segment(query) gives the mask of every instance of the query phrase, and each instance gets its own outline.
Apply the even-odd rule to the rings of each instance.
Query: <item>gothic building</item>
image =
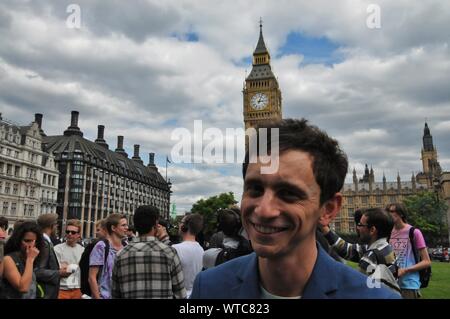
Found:
[[[272,71],[270,61],[270,55],[265,44],[262,31],[262,25],[260,21],[260,30],[259,39],[256,48],[253,53],[253,57],[252,70],[245,80],[243,91],[243,110],[245,129],[256,126],[258,122],[269,120],[281,120],[282,116],[282,100],[281,93],[278,82]]]
[[[442,173],[440,165],[438,161],[437,150],[433,144],[433,139],[429,128],[427,123],[425,123],[424,133],[423,138],[423,146],[421,152],[421,156],[423,171],[416,176],[418,181],[421,183],[426,184],[429,188],[433,187],[434,183],[439,177]]]
[[[54,154],[59,172],[59,184],[57,200],[58,204],[57,211],[61,219],[63,228],[67,219],[76,218],[83,222],[82,237],[92,237],[95,231],[94,224],[97,220],[104,218],[111,213],[121,213],[126,215],[131,223],[134,211],[139,205],[150,204],[158,207],[161,213],[161,218],[167,219],[169,215],[171,184],[162,177],[154,163],[154,153],[149,153],[149,161],[146,166],[139,155],[139,145],[134,145],[134,157],[129,158],[123,147],[124,136],[118,136],[118,144],[115,150],[110,149],[104,138],[104,126],[99,124],[97,139],[93,142],[83,137],[83,133],[78,126],[78,111],[72,111],[71,118],[71,124],[62,135],[44,137],[43,142],[48,153]]]
[[[433,140],[427,123],[425,123],[422,152],[422,163],[423,171],[416,175],[412,174],[410,181],[402,181],[398,173],[397,180],[393,182],[387,182],[383,173],[382,183],[375,181],[373,168],[369,169],[367,163],[365,166],[365,173],[359,180],[354,169],[353,172],[353,182],[345,184],[342,190],[343,196],[343,206],[334,223],[335,230],[344,233],[351,233],[355,232],[354,215],[354,211],[359,208],[380,207],[384,207],[390,203],[403,201],[405,197],[419,193],[426,190],[437,191],[436,186],[440,188],[445,199],[444,190],[446,186],[449,190],[448,194],[450,194],[450,185],[444,181],[447,175],[442,173],[437,156],[437,150],[433,144]],[[438,185],[442,183],[442,187]],[[448,196],[450,201],[450,195]]]

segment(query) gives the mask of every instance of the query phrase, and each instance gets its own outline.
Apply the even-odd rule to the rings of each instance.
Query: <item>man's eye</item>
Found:
[[[264,192],[264,188],[260,185],[256,185],[255,184],[251,185],[247,185],[245,191],[249,196],[254,197],[260,196]]]
[[[300,200],[301,200],[300,196],[294,192],[289,190],[281,190],[278,192],[278,196],[283,199],[287,201],[294,202]]]

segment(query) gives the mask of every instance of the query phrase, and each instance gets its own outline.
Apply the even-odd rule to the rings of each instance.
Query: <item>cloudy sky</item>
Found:
[[[177,142],[170,138],[174,129],[184,127],[193,132],[194,120],[202,120],[203,129],[215,127],[221,130],[243,127],[242,104],[242,88],[245,76],[251,69],[251,56],[259,36],[259,18],[262,17],[264,38],[272,57],[272,67],[282,89],[284,117],[305,117],[340,141],[350,160],[350,167],[362,175],[365,162],[374,167],[377,182],[385,172],[387,180],[394,180],[398,171],[403,180],[422,169],[420,158],[424,121],[428,121],[443,169],[450,169],[450,6],[447,0],[345,1],[308,1],[286,0],[268,1],[164,0],[96,1],[92,0],[46,1],[2,0],[0,4],[0,111],[4,117],[20,124],[28,124],[37,112],[44,113],[43,127],[48,135],[59,135],[70,123],[70,110],[80,111],[79,125],[87,138],[95,140],[98,123],[106,125],[105,137],[111,148],[116,148],[116,135],[124,135],[127,150],[131,155],[133,144],[141,144],[141,157],[148,162],[148,152],[155,152],[160,172],[165,176],[165,157]],[[240,198],[242,181],[239,164],[169,164],[168,175],[173,183],[173,199],[180,213],[189,209],[195,200],[231,190]],[[380,10],[380,28],[368,28],[376,22],[370,4],[376,4]],[[81,16],[79,29],[76,24],[70,4],[79,5]]]

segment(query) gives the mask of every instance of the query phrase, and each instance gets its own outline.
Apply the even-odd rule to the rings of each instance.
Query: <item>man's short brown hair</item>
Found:
[[[81,232],[81,229],[82,225],[80,220],[76,219],[69,219],[67,222],[66,227],[67,229],[67,226],[73,226],[78,228],[78,232]]]
[[[106,227],[106,219],[100,219],[95,222],[95,226],[96,228],[99,227],[103,229],[107,228]]]
[[[113,233],[112,226],[113,226],[117,227],[120,223],[121,218],[122,219],[126,219],[126,216],[118,213],[111,213],[106,219],[106,228],[107,232],[111,235]]]
[[[38,217],[37,222],[39,226],[43,229],[48,228],[57,223],[58,219],[58,215],[53,213],[46,213],[48,214],[43,214]]]

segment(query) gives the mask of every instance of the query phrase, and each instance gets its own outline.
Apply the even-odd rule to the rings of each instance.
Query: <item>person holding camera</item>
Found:
[[[78,265],[84,250],[84,247],[79,244],[81,227],[81,222],[76,219],[71,219],[67,221],[65,233],[66,233],[66,242],[59,244],[54,247],[55,253],[59,263],[66,265],[67,269],[71,274],[70,276],[61,279],[60,284],[60,288],[58,296],[58,299],[81,299],[80,280],[80,270]]]

